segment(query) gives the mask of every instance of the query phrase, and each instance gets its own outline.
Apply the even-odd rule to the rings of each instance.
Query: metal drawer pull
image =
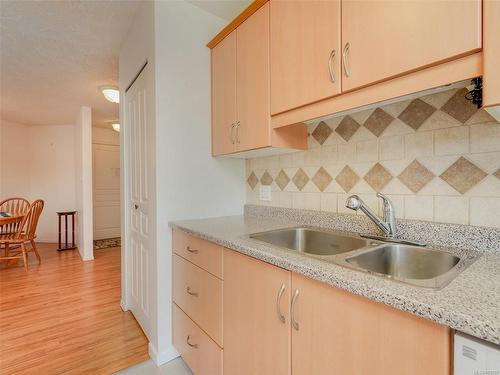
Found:
[[[328,66],[330,81],[333,83],[335,83],[335,75],[332,64],[333,60],[335,56],[335,49],[333,49],[330,54],[328,62]]]
[[[346,77],[349,77],[350,75],[350,69],[348,65],[348,54],[350,46],[349,42],[347,42],[344,47],[342,56],[343,62],[344,72]]]
[[[196,292],[191,291],[190,287],[188,286],[186,289],[187,293],[193,296],[198,297],[198,293]]]
[[[277,296],[277,302],[276,300],[277,306],[277,312],[279,319],[282,323],[285,323],[285,316],[281,313],[280,302],[283,294],[285,290],[285,284],[282,284]]]
[[[189,252],[196,254],[199,252],[198,250],[190,248],[190,246],[186,246],[186,250]]]
[[[294,306],[299,295],[299,291],[300,290],[296,289],[294,294],[292,298],[291,305],[291,322],[294,329],[298,331],[299,329],[299,323],[295,321],[294,314]]]
[[[186,338],[186,342],[189,346],[194,348],[198,348],[198,344],[194,344],[190,343],[190,338],[191,338],[189,334]]]

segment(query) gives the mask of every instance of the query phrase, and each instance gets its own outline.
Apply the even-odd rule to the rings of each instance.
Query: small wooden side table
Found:
[[[75,240],[75,219],[76,211],[69,211],[67,212],[57,212],[58,218],[58,247],[58,251],[68,250],[72,249],[76,249]],[[68,242],[69,238],[68,237],[68,217],[71,217],[71,228],[72,226],[71,235],[71,243]],[[64,218],[64,247],[62,241],[62,222]]]

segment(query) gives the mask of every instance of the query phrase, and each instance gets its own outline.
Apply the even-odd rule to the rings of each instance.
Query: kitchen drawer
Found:
[[[196,375],[215,375],[222,374],[222,358],[223,352],[214,341],[213,341],[182,311],[174,302],[173,307],[173,344],[185,362]]]
[[[173,229],[173,252],[188,260],[221,279],[223,278],[222,265],[223,248],[220,246],[210,242],[189,235],[178,229]]]
[[[217,343],[222,347],[222,288],[223,282],[214,276],[179,256],[174,254],[173,257],[173,299],[176,304]]]

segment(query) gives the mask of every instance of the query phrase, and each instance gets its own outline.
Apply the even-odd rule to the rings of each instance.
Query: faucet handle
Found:
[[[377,193],[377,197],[381,198],[383,200],[384,206],[388,206],[386,205],[392,206],[392,203],[390,199],[385,195],[381,193]]]

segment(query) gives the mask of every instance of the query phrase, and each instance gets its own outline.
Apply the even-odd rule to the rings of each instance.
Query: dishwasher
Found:
[[[454,375],[500,375],[500,346],[484,341],[462,333],[456,332],[454,338]]]

